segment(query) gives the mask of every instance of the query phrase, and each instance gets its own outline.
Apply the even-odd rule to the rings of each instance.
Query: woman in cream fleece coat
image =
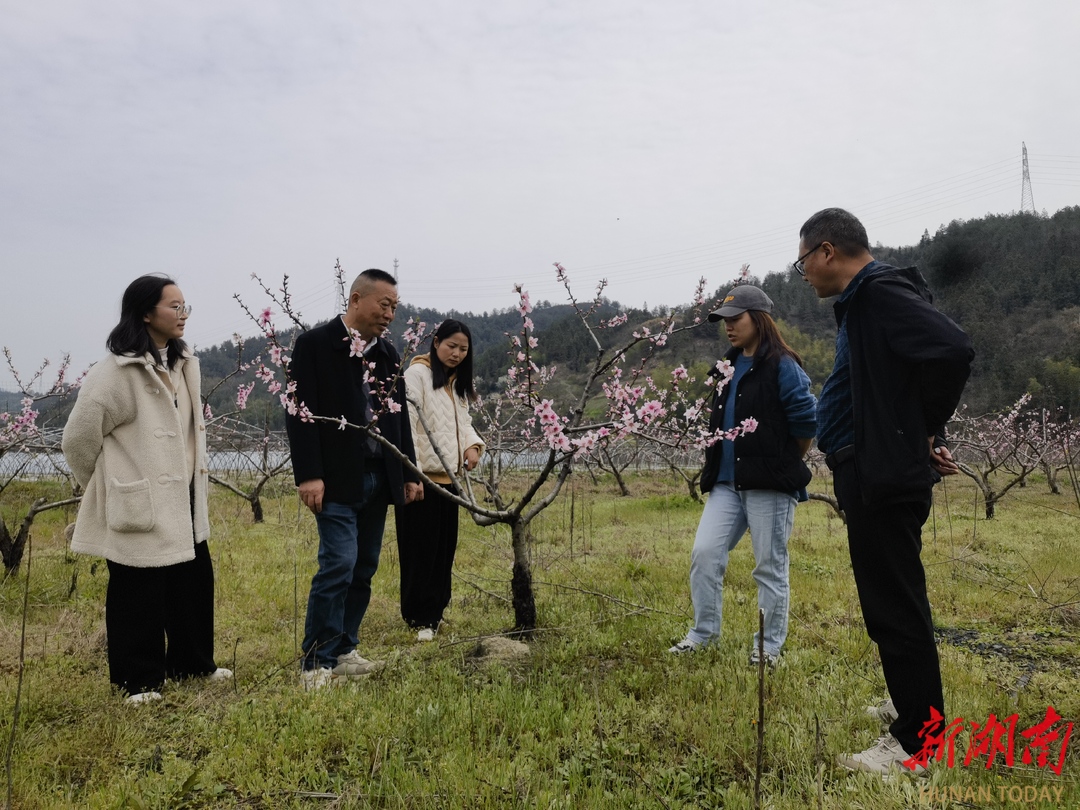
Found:
[[[475,468],[485,445],[472,426],[467,401],[477,399],[473,385],[471,335],[467,325],[448,318],[436,330],[429,355],[416,356],[404,374],[417,463],[427,476],[447,490],[453,491],[452,477]],[[395,510],[401,577],[401,614],[407,623],[418,630],[418,641],[432,641],[451,596],[451,574],[458,536],[458,505],[437,493],[430,493],[427,497]]]
[[[72,540],[72,551],[106,558],[110,575],[106,599],[106,623],[111,681],[128,694],[131,703],[157,699],[164,680],[206,675],[218,680],[232,676],[229,671],[215,667],[213,652],[213,570],[206,542],[209,535],[206,436],[201,404],[199,364],[181,340],[190,310],[173,280],[158,275],[137,278],[124,292],[120,322],[106,341],[110,353],[88,372],[63,433],[62,448],[73,474],[84,490]]]

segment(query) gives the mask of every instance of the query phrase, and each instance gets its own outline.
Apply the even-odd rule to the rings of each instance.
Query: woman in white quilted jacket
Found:
[[[467,403],[477,399],[473,383],[473,357],[470,331],[464,323],[448,318],[436,329],[429,354],[415,356],[404,374],[417,462],[426,475],[448,491],[453,491],[453,479],[475,468],[485,445],[473,427]],[[451,574],[458,538],[458,505],[437,493],[429,493],[426,497],[394,510],[400,561],[401,614],[407,624],[418,630],[418,641],[433,641],[451,596]]]
[[[214,574],[206,541],[210,533],[207,503],[208,471],[199,364],[182,339],[190,310],[177,284],[163,275],[145,275],[132,282],[123,293],[120,320],[105,342],[110,353],[88,371],[63,432],[62,448],[72,472],[84,491],[72,538],[72,551],[107,558],[109,578],[105,602],[110,679],[134,704],[160,699],[164,681],[203,676],[218,682],[233,677],[230,670],[216,667],[214,656]]]

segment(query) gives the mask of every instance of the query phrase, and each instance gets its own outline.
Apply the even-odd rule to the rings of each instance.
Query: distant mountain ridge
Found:
[[[1080,415],[1080,209],[1077,205],[1048,216],[1025,214],[996,215],[944,225],[933,235],[926,233],[917,245],[895,248],[875,244],[871,251],[877,259],[899,266],[917,265],[930,283],[936,305],[972,335],[977,359],[963,399],[976,411],[996,410],[1008,406],[1028,390],[1039,405],[1066,407],[1072,415]],[[780,321],[786,338],[799,351],[817,388],[831,369],[836,327],[831,300],[821,301],[800,276],[790,271],[749,279],[763,288],[775,303],[774,316]],[[479,314],[416,308],[403,301],[391,331],[399,339],[410,317],[432,326],[448,316],[468,323],[476,349],[476,368],[489,390],[506,364],[507,332],[517,334],[522,320],[515,307]],[[582,373],[594,350],[570,305],[539,302],[531,314],[539,344],[538,361],[558,363],[561,378]],[[709,325],[657,352],[657,362],[666,365],[711,363],[727,347],[717,327]],[[235,367],[235,347],[228,343],[200,351],[207,387]],[[627,331],[663,313],[664,306],[645,312],[605,299],[602,310],[605,314],[628,313]],[[214,407],[226,407],[236,388],[231,384],[219,393]],[[253,338],[244,356],[249,360],[262,350],[260,338]],[[736,283],[732,278],[712,291],[715,298]],[[259,401],[259,385],[249,402]]]
[[[972,335],[977,357],[963,400],[977,413],[1007,407],[1028,390],[1037,406],[1064,406],[1073,416],[1080,414],[1080,207],[1069,207],[1049,216],[1027,214],[989,215],[981,219],[951,222],[908,247],[874,246],[871,251],[877,259],[899,266],[917,265],[928,280],[937,306]],[[800,354],[817,389],[831,369],[836,328],[831,301],[820,301],[804,280],[791,270],[749,280],[760,285],[775,302],[774,313],[786,338]],[[391,331],[398,343],[409,319],[427,322],[429,330],[447,316],[467,322],[474,338],[476,372],[482,379],[481,392],[493,391],[505,366],[509,345],[506,333],[517,334],[522,322],[516,307],[477,314],[418,308],[402,301]],[[568,395],[596,351],[570,305],[538,302],[531,314],[539,343],[536,361],[559,365],[554,393]],[[717,326],[708,324],[658,350],[655,361],[662,370],[681,364],[706,368],[728,347]],[[206,392],[236,368],[236,346],[230,342],[199,350]],[[275,426],[283,424],[282,410],[261,384],[255,386],[245,419],[261,423],[267,415]],[[604,299],[600,312],[606,317],[625,311],[628,315],[627,333],[667,311],[661,306],[647,312]],[[214,412],[234,411],[237,384],[254,380],[253,369],[221,386],[210,400]],[[261,335],[247,338],[243,358],[248,363],[267,349]],[[723,293],[735,283],[733,278],[715,288],[713,296]],[[9,394],[7,409],[18,408],[19,394]]]
[[[21,410],[21,401],[23,394],[19,392],[0,389],[0,412],[13,412]]]

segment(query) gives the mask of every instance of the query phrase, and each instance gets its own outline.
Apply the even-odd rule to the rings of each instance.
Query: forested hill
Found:
[[[981,411],[1003,408],[1029,390],[1040,405],[1064,405],[1072,415],[1080,414],[1080,207],[1070,207],[1048,216],[1026,214],[992,215],[980,219],[952,222],[908,247],[873,246],[874,257],[898,266],[917,265],[926,277],[935,296],[935,303],[971,335],[976,348],[976,364],[964,397],[970,408]],[[831,301],[820,301],[802,279],[790,271],[755,279],[776,303],[775,313],[791,343],[799,350],[817,387],[831,367],[835,329]],[[481,314],[417,310],[404,302],[399,308],[393,331],[399,336],[410,316],[433,325],[449,315],[469,323],[477,352],[477,370],[490,390],[505,362],[508,333],[520,329],[520,317],[514,308]],[[560,364],[559,376],[565,378],[583,370],[592,353],[587,338],[568,306],[539,302],[531,315],[537,327],[542,359]],[[663,366],[710,362],[725,345],[714,326],[706,326],[693,337],[675,341],[659,354]],[[200,352],[207,376],[219,376],[235,366],[235,348],[225,345]],[[659,307],[651,312],[629,309],[629,329],[661,314]],[[628,311],[615,302],[605,302],[604,312]],[[731,285],[730,280],[717,286],[716,294],[724,291]],[[253,357],[259,349],[254,346],[246,353]]]
[[[1072,416],[1080,415],[1080,207],[1069,207],[1049,217],[1028,214],[992,215],[976,220],[951,222],[932,235],[926,233],[917,245],[898,248],[876,246],[871,250],[875,258],[897,266],[918,266],[928,281],[937,306],[970,333],[977,353],[972,377],[965,392],[965,402],[976,411],[995,410],[1009,405],[1026,391],[1033,393],[1036,405],[1064,406]],[[776,304],[776,315],[815,340],[836,334],[831,302],[819,302],[803,280],[793,274],[770,274],[760,283]]]
[[[1074,416],[1080,415],[1080,207],[1070,207],[1050,217],[1020,214],[951,223],[931,237],[927,234],[918,245],[881,254],[886,261],[920,265],[937,297],[939,305],[970,333],[977,351],[970,398],[972,406],[1000,407],[1029,390],[1040,405],[1065,407]]]
[[[1070,207],[1049,216],[1024,214],[992,215],[977,220],[955,221],[908,247],[873,247],[875,258],[900,266],[918,265],[929,282],[936,304],[972,336],[976,350],[975,368],[964,398],[976,413],[1004,408],[1028,390],[1038,405],[1063,406],[1074,416],[1080,414],[1080,207]],[[754,279],[773,298],[784,335],[800,353],[817,388],[831,368],[835,329],[831,301],[818,301],[811,288],[791,270]],[[583,372],[593,353],[589,340],[569,305],[539,302],[531,314],[539,340],[538,360],[560,365],[553,394],[569,396],[576,376]],[[492,391],[506,362],[507,332],[517,333],[521,322],[516,308],[477,314],[416,309],[404,302],[399,308],[393,331],[399,337],[410,317],[433,325],[449,315],[467,322],[472,330],[482,391]],[[708,325],[691,334],[680,336],[658,353],[657,362],[665,370],[682,363],[702,370],[727,346],[714,326]],[[200,350],[206,391],[236,367],[236,347],[229,343]],[[211,400],[215,413],[234,409],[237,382],[254,379],[249,372],[222,385]],[[258,384],[249,401],[249,417],[257,419],[269,411],[275,424],[282,416]],[[627,332],[660,315],[662,311],[625,310],[617,302],[604,302],[603,313],[628,312]],[[246,346],[243,359],[249,361],[266,348],[256,336]],[[713,292],[722,293],[732,285],[729,279]]]

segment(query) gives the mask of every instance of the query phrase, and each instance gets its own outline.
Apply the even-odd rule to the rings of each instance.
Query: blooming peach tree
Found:
[[[289,470],[291,461],[287,440],[282,432],[270,430],[270,412],[265,412],[261,426],[246,416],[248,399],[260,381],[276,392],[280,385],[274,383],[274,373],[263,363],[260,355],[248,363],[243,360],[245,342],[238,333],[233,335],[237,352],[235,367],[202,396],[211,466],[208,478],[211,483],[248,501],[254,523],[264,522],[264,512],[261,497],[265,488],[273,479]],[[211,397],[231,379],[250,371],[254,366],[256,379],[237,386],[233,410],[215,414],[209,404]],[[260,317],[261,325],[266,326],[270,310],[264,310]],[[278,346],[271,346],[272,353],[280,353]],[[219,459],[225,463],[214,464]]]
[[[1055,434],[1055,442],[1061,465],[1067,473],[1070,488],[1079,508],[1080,506],[1080,425],[1072,420],[1060,424]]]
[[[1015,486],[1023,486],[1028,476],[1043,464],[1054,443],[1053,417],[1047,410],[1028,408],[1032,396],[1026,393],[1006,411],[978,416],[969,415],[965,407],[958,411],[950,425],[950,438],[960,471],[974,481],[983,495],[985,517],[992,520],[998,502]]]
[[[514,287],[521,327],[508,336],[509,360],[501,390],[486,400],[477,418],[490,447],[481,470],[462,476],[443,461],[453,483],[450,491],[436,485],[378,431],[378,410],[367,425],[350,424],[343,416],[314,415],[298,397],[289,373],[290,350],[278,342],[273,320],[275,306],[297,325],[302,325],[288,298],[287,284],[275,292],[255,278],[273,304],[256,316],[248,310],[270,343],[269,363],[260,364],[257,375],[290,414],[306,422],[327,420],[342,429],[364,430],[422,479],[429,491],[450,499],[469,511],[479,525],[503,524],[509,528],[513,558],[511,585],[516,629],[527,632],[538,626],[529,557],[531,522],[556,500],[576,463],[593,460],[609,446],[632,439],[670,448],[702,448],[756,429],[753,418],[729,431],[709,432],[707,397],[690,398],[687,369],[681,367],[661,381],[646,373],[654,354],[676,333],[701,327],[707,309],[702,278],[688,311],[673,310],[657,324],[640,326],[629,337],[606,346],[605,337],[628,320],[625,314],[602,318],[600,311],[606,282],[600,283],[589,305],[575,299],[565,268],[556,263],[556,274],[594,348],[593,358],[572,402],[560,403],[546,392],[558,369],[537,362],[540,340],[531,316],[533,306],[528,292],[519,285]],[[410,322],[403,336],[404,347],[402,369],[431,336],[427,324]],[[526,454],[536,461],[523,486],[518,479],[512,493],[503,474],[508,459]],[[397,408],[385,390],[398,382],[394,379],[385,384],[377,378],[371,365],[364,378],[387,408]],[[721,389],[731,376],[731,365],[721,362],[710,376],[710,385]],[[365,343],[357,333],[347,335],[351,356],[362,356]],[[600,399],[601,408],[589,407],[594,399]],[[586,411],[600,415],[586,420]],[[441,459],[453,457],[438,451]],[[343,272],[338,264],[339,284]]]
[[[46,376],[51,370],[51,362],[46,358],[31,376],[23,377],[16,368],[10,350],[4,346],[3,352],[7,366],[21,393],[20,408],[17,413],[0,412],[0,501],[11,484],[29,467],[42,463],[51,464],[59,474],[66,471],[56,463],[60,453],[58,432],[45,430],[39,423],[40,413],[36,406],[44,400],[65,397],[80,385],[83,374],[70,384],[67,379],[70,368],[70,361],[67,355],[62,358],[51,381],[46,382]],[[0,513],[0,557],[7,572],[13,572],[19,569],[34,518],[41,512],[78,503],[81,498],[76,496],[51,502],[46,498],[39,498],[28,508],[13,535]]]

